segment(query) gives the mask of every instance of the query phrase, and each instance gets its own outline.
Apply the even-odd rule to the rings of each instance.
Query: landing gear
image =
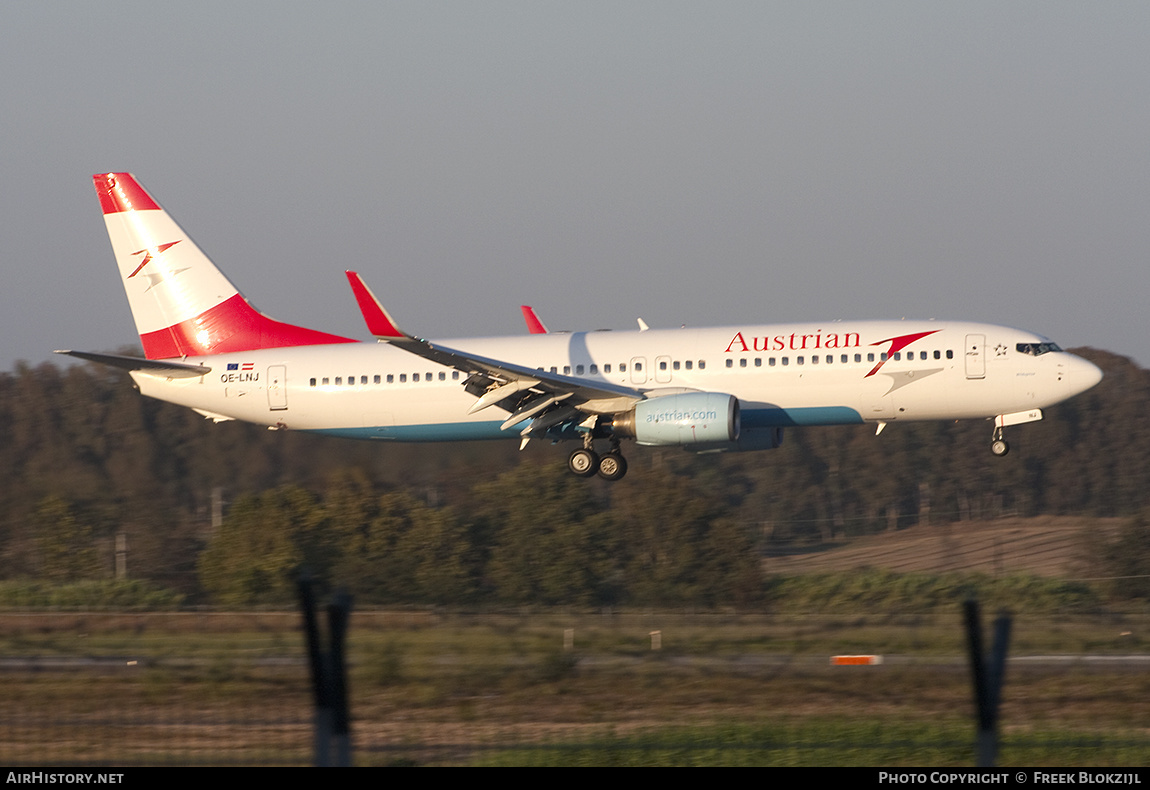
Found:
[[[581,477],[589,477],[595,474],[599,469],[601,462],[599,457],[591,448],[581,448],[572,452],[568,460],[569,470],[574,474]]]
[[[581,477],[589,477],[597,474],[606,481],[618,481],[626,474],[627,464],[620,450],[618,439],[613,437],[611,450],[601,456],[594,451],[592,438],[589,432],[584,439],[584,447],[573,451],[568,459],[569,470],[574,474]]]
[[[621,453],[614,449],[600,458],[598,473],[600,477],[606,480],[614,482],[620,479],[626,474],[627,468],[627,464]]]
[[[995,456],[1002,457],[1006,455],[1009,451],[1009,444],[1005,441],[1003,427],[996,427],[992,436],[991,451]]]

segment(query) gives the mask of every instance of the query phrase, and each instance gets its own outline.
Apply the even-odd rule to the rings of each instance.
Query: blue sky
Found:
[[[910,317],[967,319],[1024,327],[1069,346],[1092,345],[1150,362],[1142,301],[1150,286],[1150,8],[1145,2],[777,3],[578,2],[162,3],[97,1],[6,3],[0,13],[0,155],[8,187],[0,193],[2,368],[49,359],[53,348],[112,350],[136,340],[90,179],[92,172],[131,170],[260,309],[279,319],[357,338],[366,335],[342,271],[357,268],[406,330],[431,337],[522,333],[518,304],[532,304],[552,329],[633,328],[638,315],[654,326]]]

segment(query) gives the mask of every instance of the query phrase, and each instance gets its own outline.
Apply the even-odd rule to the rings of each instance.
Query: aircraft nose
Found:
[[[1103,379],[1103,373],[1100,368],[1087,360],[1073,355],[1068,355],[1064,368],[1064,380],[1076,394],[1087,391],[1098,384]]]

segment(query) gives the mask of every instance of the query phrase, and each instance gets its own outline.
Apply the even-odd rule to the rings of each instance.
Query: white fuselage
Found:
[[[1094,386],[1102,375],[1092,363],[1062,351],[1034,333],[994,325],[938,321],[845,321],[822,324],[746,325],[699,329],[582,332],[432,341],[438,346],[594,382],[620,385],[644,392],[649,398],[689,390],[730,394],[739,400],[743,428],[994,417],[1045,408]],[[170,379],[140,370],[132,373],[143,394],[200,410],[216,417],[352,437],[413,441],[444,441],[516,437],[516,431],[500,430],[507,413],[494,408],[468,414],[476,398],[462,389],[466,375],[385,343],[348,343],[255,350],[182,360],[209,366],[212,372],[200,377]]]

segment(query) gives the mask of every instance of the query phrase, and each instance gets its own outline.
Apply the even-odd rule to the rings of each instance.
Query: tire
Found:
[[[568,460],[569,470],[574,474],[581,477],[588,477],[594,475],[598,471],[600,464],[600,460],[598,456],[594,451],[586,449],[578,449],[571,453]]]
[[[627,468],[627,463],[621,454],[612,452],[603,456],[600,460],[598,472],[599,476],[604,479],[610,481],[616,481],[622,478],[626,474]]]

